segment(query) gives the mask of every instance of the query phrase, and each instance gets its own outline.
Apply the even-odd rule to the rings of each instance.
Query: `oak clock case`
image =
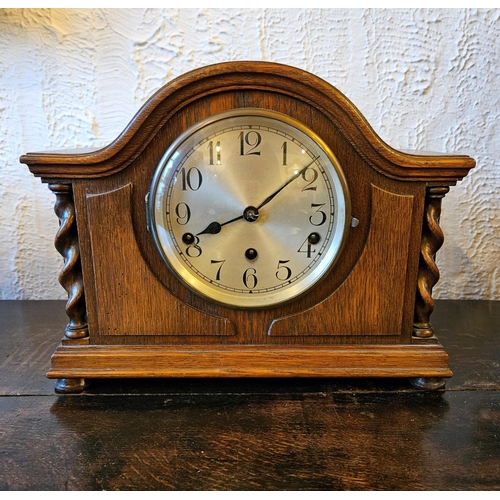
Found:
[[[357,109],[341,92],[316,76],[293,67],[265,62],[231,62],[204,67],[176,78],[153,95],[114,142],[102,149],[25,154],[20,160],[55,193],[55,211],[60,223],[54,244],[65,261],[58,279],[69,294],[65,309],[69,320],[47,376],[56,379],[57,392],[79,392],[94,378],[137,377],[403,377],[424,388],[440,388],[451,374],[447,355],[429,321],[434,307],[432,291],[440,275],[434,259],[445,238],[439,224],[443,196],[476,165],[473,159],[463,154],[437,154],[397,151],[382,141]]]
[[[230,110],[209,118],[189,129],[169,147],[157,168],[148,197],[150,228],[159,251],[168,266],[186,286],[207,299],[235,308],[255,308],[270,307],[292,300],[312,287],[326,275],[338,257],[345,241],[350,220],[350,204],[345,179],[336,158],[323,141],[300,123],[283,114],[260,109]]]

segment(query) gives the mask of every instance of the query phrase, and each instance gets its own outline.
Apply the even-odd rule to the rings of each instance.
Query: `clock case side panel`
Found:
[[[126,338],[128,343],[140,345],[147,339],[157,341],[165,335],[180,335],[229,336],[234,335],[234,328],[230,321],[224,318],[201,313],[186,305],[168,293],[151,272],[139,251],[132,221],[133,206],[132,201],[133,182],[122,184],[109,177],[107,182],[74,181],[74,194],[77,210],[84,282],[86,293],[90,343],[103,344],[108,337]]]
[[[380,342],[380,336],[385,335],[385,343],[411,343],[419,258],[419,245],[410,242],[419,242],[422,228],[423,198],[426,186],[392,186],[392,192],[370,183],[370,217],[359,224],[365,224],[368,229],[368,235],[361,254],[352,270],[336,291],[314,307],[301,313],[300,322],[295,315],[275,319],[269,329],[270,336],[332,335],[355,338],[362,335],[364,344],[372,338],[375,343]]]

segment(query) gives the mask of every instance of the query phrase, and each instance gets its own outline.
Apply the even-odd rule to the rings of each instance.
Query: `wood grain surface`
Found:
[[[66,323],[65,301],[0,301],[0,490],[500,490],[500,302],[476,301],[437,301],[432,323],[449,355],[454,376],[442,392],[417,391],[406,380],[382,379],[221,379],[98,380],[83,395],[55,396],[52,382],[45,378],[50,356],[63,335]]]

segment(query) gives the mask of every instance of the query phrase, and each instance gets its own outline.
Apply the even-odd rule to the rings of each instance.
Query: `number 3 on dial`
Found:
[[[330,149],[313,131],[286,115],[261,109],[243,108],[209,117],[190,128],[173,142],[158,165],[151,186],[149,201],[150,227],[154,241],[165,263],[184,285],[207,300],[233,308],[252,308],[275,307],[295,299],[313,287],[333,269],[346,241],[350,219],[350,198],[342,169]]]

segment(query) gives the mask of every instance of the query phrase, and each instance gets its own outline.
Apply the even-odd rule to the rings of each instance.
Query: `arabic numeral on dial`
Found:
[[[318,190],[316,186],[312,186],[316,181],[319,175],[317,171],[315,169],[311,168],[307,168],[302,174],[302,176],[303,180],[307,182],[308,184],[302,188],[302,191],[306,191],[310,190],[314,191]],[[309,171],[311,174],[310,176],[308,173]]]
[[[218,281],[220,281],[221,269],[225,262],[225,260],[211,260],[211,264],[214,265],[219,265],[219,267],[217,268],[215,280]]]
[[[282,165],[285,166],[287,165],[287,141],[284,141],[281,148],[282,150]]]
[[[209,152],[209,165],[214,165],[214,151],[215,149],[215,160],[217,165],[221,165],[221,150],[220,141],[217,141],[214,149],[214,144],[213,141],[210,141],[208,146]]]
[[[196,236],[194,236],[194,240],[192,244],[186,247],[186,253],[189,257],[193,258],[197,258],[198,257],[202,254],[202,250],[200,246],[198,245],[200,241],[200,239]]]
[[[189,207],[186,203],[182,202],[176,205],[175,212],[177,216],[177,223],[180,225],[185,225],[189,222],[191,215],[191,211]]]
[[[305,253],[308,259],[312,257],[312,253],[315,253],[316,251],[313,247],[311,242],[311,238],[308,236],[297,251],[299,253]]]
[[[240,150],[240,156],[253,155],[260,155],[260,151],[254,151],[260,144],[262,139],[260,134],[253,130],[246,133],[246,135],[243,131],[239,134]]]
[[[286,264],[291,261],[289,260],[279,260],[277,268],[278,270],[276,273],[276,278],[281,281],[285,281],[289,280],[292,275],[292,271],[288,266],[283,265]]]
[[[192,191],[196,191],[200,188],[202,184],[203,178],[201,173],[197,167],[191,167],[186,173],[186,170],[183,166],[180,171],[181,177],[182,191],[186,191],[188,188]]]
[[[256,269],[254,268],[250,268],[246,269],[243,275],[243,283],[246,288],[250,289],[254,289],[257,285],[258,282],[256,274]]]
[[[315,214],[311,215],[309,218],[310,223],[314,226],[320,226],[326,222],[327,216],[325,212],[320,209],[324,206],[325,206],[325,203],[321,204],[312,203],[310,208],[316,208]]]

